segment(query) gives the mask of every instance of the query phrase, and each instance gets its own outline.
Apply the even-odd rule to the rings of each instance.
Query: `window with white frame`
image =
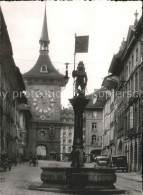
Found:
[[[95,123],[92,123],[92,130],[96,130],[97,128],[97,123],[93,122]]]
[[[97,96],[95,94],[93,97],[93,104],[95,104],[97,100]]]
[[[96,135],[92,135],[92,144],[95,144],[96,142]]]
[[[72,141],[73,140],[69,139],[69,143],[72,143]]]
[[[63,144],[67,143],[66,142],[66,139],[63,139]]]
[[[63,132],[63,137],[66,137],[66,132]]]
[[[96,119],[97,117],[97,113],[98,112],[94,111],[92,113],[92,118]]]
[[[69,138],[71,138],[72,137],[72,133],[70,131],[69,133]]]
[[[130,109],[130,129],[134,128],[133,127],[133,106],[131,106]]]

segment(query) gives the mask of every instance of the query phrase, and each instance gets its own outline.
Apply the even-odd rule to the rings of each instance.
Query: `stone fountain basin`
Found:
[[[42,171],[41,175],[41,179],[43,183],[42,186],[45,187],[43,186],[47,187],[49,183],[50,184],[62,185],[63,187],[69,185],[67,186],[76,187],[81,187],[81,186],[85,188],[91,187],[94,188],[104,188],[113,189],[114,187],[113,183],[117,182],[116,181],[116,178],[115,169],[111,168],[100,167],[96,168],[87,168],[85,167],[81,168],[65,167],[67,168],[59,167],[41,167]]]
[[[111,168],[99,167],[93,168],[89,168],[83,167],[85,168],[61,167],[41,167],[42,170],[41,177],[42,184],[33,184],[29,186],[30,191],[31,190],[36,190],[48,192],[52,192],[58,194],[68,194],[93,195],[97,194],[98,195],[117,195],[115,194],[125,195],[125,190],[115,189],[114,185],[112,185],[116,182],[116,178],[115,169]]]

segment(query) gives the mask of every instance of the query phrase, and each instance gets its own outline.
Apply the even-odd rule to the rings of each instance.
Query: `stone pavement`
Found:
[[[11,171],[4,172],[0,172],[0,195],[42,195],[59,195],[59,193],[53,192],[35,191],[29,190],[28,188],[30,184],[35,183],[42,184],[41,180],[40,179],[40,175],[42,170],[39,168],[42,166],[56,167],[60,167],[61,165],[65,167],[69,167],[71,163],[67,162],[49,161],[39,161],[38,163],[38,167],[29,166],[29,163],[27,162],[24,164],[19,164],[16,166],[12,166],[12,167]]]
[[[141,174],[135,172],[123,173],[121,172],[119,173],[120,172],[116,173],[117,177],[117,181],[115,185],[117,187],[121,189],[124,189],[129,190],[129,194],[132,195],[141,195],[142,193],[142,179]]]

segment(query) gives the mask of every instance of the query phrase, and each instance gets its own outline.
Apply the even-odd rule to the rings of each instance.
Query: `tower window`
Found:
[[[45,66],[44,64],[41,68],[40,72],[46,72],[47,73],[48,72],[46,64]]]

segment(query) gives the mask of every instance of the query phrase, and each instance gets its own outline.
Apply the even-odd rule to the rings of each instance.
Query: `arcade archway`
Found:
[[[44,145],[39,145],[36,147],[36,151],[37,157],[38,159],[45,160],[47,156],[47,147]]]

